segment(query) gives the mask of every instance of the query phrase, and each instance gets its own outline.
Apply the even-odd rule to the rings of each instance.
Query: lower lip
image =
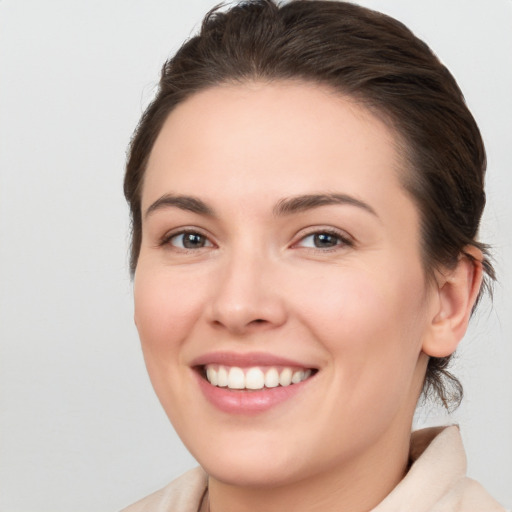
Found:
[[[302,382],[284,387],[280,386],[273,388],[264,388],[261,390],[232,390],[212,385],[197,372],[193,372],[196,374],[200,388],[207,400],[220,410],[227,413],[234,414],[255,414],[264,412],[286,401],[291,399],[306,388],[311,378],[311,377]]]

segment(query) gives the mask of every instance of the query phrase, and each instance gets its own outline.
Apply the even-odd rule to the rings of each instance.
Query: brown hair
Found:
[[[166,118],[175,106],[200,90],[224,83],[241,83],[253,80],[300,80],[322,84],[353,98],[389,123],[398,135],[398,144],[407,171],[402,173],[402,182],[417,204],[422,220],[422,252],[427,276],[432,277],[434,268],[453,265],[467,245],[477,246],[484,252],[483,266],[487,275],[484,287],[494,278],[494,271],[487,255],[487,246],[476,241],[481,215],[485,204],[484,179],[486,164],[484,145],[477,125],[454,78],[424,42],[420,40],[404,25],[391,17],[350,3],[316,0],[293,0],[281,6],[271,0],[249,0],[238,4],[226,11],[216,8],[205,17],[199,34],[187,41],[163,66],[158,93],[141,118],[129,148],[124,187],[125,196],[130,206],[132,223],[131,272],[135,272],[141,243],[141,193],[146,165],[154,143]],[[430,358],[424,385],[425,396],[433,390],[445,405],[461,403],[462,385],[447,369],[450,357]]]

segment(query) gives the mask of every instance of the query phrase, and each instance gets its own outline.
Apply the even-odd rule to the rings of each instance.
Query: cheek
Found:
[[[137,270],[135,278],[134,289],[135,320],[145,357],[147,362],[165,364],[169,358],[177,354],[179,348],[188,334],[193,328],[202,310],[203,298],[203,291],[185,276],[180,277],[177,273],[152,271],[141,266]]]
[[[329,284],[306,295],[308,302],[303,302],[304,321],[329,354],[331,383],[334,393],[329,394],[319,408],[322,417],[329,418],[328,424],[335,425],[334,431],[325,431],[325,437],[332,435],[336,439],[348,416],[352,424],[345,433],[354,446],[360,446],[372,439],[376,439],[395,417],[401,417],[401,412],[413,409],[418,397],[417,367],[421,346],[422,328],[420,319],[424,310],[419,291],[423,290],[423,281],[415,282],[416,277],[387,279],[369,272],[351,272],[330,280]]]
[[[390,276],[389,267],[387,274],[364,270],[331,273],[328,279],[312,281],[307,289],[295,292],[304,298],[301,305],[303,321],[320,341],[331,355],[332,364],[338,369],[338,379],[363,386],[378,386],[386,383],[404,381],[412,376],[420,351],[425,324],[425,308],[423,298],[424,285],[421,270],[407,273],[398,269]]]
[[[134,289],[135,321],[138,331],[147,371],[154,389],[171,422],[178,428],[182,419],[179,413],[189,407],[185,385],[189,376],[189,369],[184,360],[184,348],[187,338],[194,329],[203,310],[204,292],[198,285],[194,286],[194,280],[179,272],[172,272],[168,269],[157,269],[140,263],[135,276]]]

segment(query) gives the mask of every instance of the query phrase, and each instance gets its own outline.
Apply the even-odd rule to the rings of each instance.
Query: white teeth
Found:
[[[228,383],[228,373],[226,368],[222,366],[218,368],[217,375],[217,379],[218,381],[216,385],[220,387],[227,387]],[[213,382],[209,381],[214,385]]]
[[[213,385],[218,385],[218,372],[216,371],[211,367],[210,367],[206,369],[207,376],[207,380]]]
[[[278,371],[274,368],[270,368],[267,372],[265,376],[265,385],[267,388],[271,388],[276,387],[279,385],[279,375]]]
[[[206,378],[211,385],[237,390],[245,389],[254,390],[260,390],[264,388],[274,388],[278,386],[286,387],[292,384],[297,384],[305,380],[311,376],[312,372],[310,369],[294,370],[290,367],[286,367],[279,369],[273,367],[266,369],[258,367],[247,368],[243,369],[239,367],[228,367],[220,365],[206,365]]]
[[[292,384],[296,384],[302,381],[304,377],[304,372],[301,370],[297,371],[295,371],[292,376]]]
[[[252,368],[248,370],[245,376],[245,387],[248,389],[262,389],[266,383],[264,374],[261,369],[257,368]]]
[[[291,384],[292,378],[292,370],[289,368],[285,368],[281,373],[279,377],[279,384],[282,386],[288,386]]]
[[[231,367],[229,371],[228,378],[228,382],[227,386],[231,389],[245,389],[245,377],[244,372],[241,368],[235,367]]]

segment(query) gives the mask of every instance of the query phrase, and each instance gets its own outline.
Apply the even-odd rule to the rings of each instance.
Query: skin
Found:
[[[451,353],[463,335],[480,281],[480,267],[462,258],[457,267],[428,282],[421,262],[419,220],[416,205],[400,184],[401,163],[394,133],[378,119],[351,100],[311,83],[221,85],[191,96],[170,114],[151,152],[142,192],[143,238],[135,279],[135,317],[150,378],[160,401],[182,440],[209,475],[210,508],[213,512],[295,510],[368,511],[391,491],[406,471],[412,417],[423,382],[428,356]],[[229,414],[216,409],[200,392],[192,360],[215,350],[242,353],[257,351],[297,359],[320,371],[289,401],[257,415]],[[305,194],[344,194],[367,205],[332,204],[276,215],[274,209],[281,200]],[[204,202],[214,213],[213,217],[171,205],[149,208],[165,194],[192,196]],[[198,248],[184,249],[180,232],[184,227],[203,236]],[[315,247],[313,233],[333,232],[334,247]]]

